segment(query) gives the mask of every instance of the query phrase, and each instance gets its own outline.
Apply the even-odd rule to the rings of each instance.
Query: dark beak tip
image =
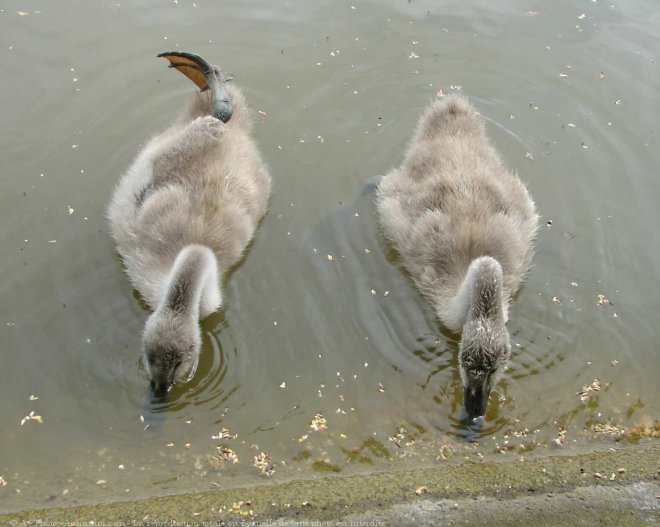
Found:
[[[487,408],[489,393],[486,393],[480,388],[473,391],[467,388],[466,387],[464,395],[464,406],[467,416],[470,421],[484,420]]]
[[[162,383],[157,385],[151,380],[150,387],[153,395],[155,399],[161,399],[165,398],[172,388],[172,383]]]

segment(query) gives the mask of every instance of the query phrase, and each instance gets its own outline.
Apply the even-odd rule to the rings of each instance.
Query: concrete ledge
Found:
[[[548,525],[660,525],[660,442],[651,441],[643,445],[623,447],[615,451],[541,458],[522,462],[492,462],[439,465],[435,467],[415,470],[307,480],[245,488],[237,488],[127,502],[82,506],[76,508],[32,510],[0,516],[0,525],[21,526],[35,525],[66,526],[76,525],[117,526],[289,525],[293,526],[350,525],[398,526],[449,525],[534,525],[538,527]]]

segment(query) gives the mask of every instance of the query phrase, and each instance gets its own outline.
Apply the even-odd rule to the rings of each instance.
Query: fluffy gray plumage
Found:
[[[271,180],[250,133],[251,123],[242,93],[236,87],[227,86],[233,109],[233,116],[226,124],[212,116],[216,106],[211,90],[197,95],[187,112],[170,127],[149,141],[123,176],[113,194],[108,213],[113,236],[131,282],[154,311],[147,321],[143,338],[145,358],[154,389],[158,393],[166,392],[174,381],[186,375],[192,376],[197,364],[201,341],[199,321],[222,305],[221,280],[224,273],[239,261],[267,208],[270,192]]]
[[[507,366],[510,350],[509,336],[506,326],[511,299],[523,281],[530,264],[538,221],[535,205],[521,181],[507,170],[486,136],[483,120],[467,100],[453,96],[433,104],[424,112],[402,166],[384,177],[378,187],[377,206],[385,235],[394,245],[419,289],[432,304],[440,320],[450,329],[462,332],[459,356],[461,377],[465,386],[466,410],[471,417],[484,415],[489,392]]]

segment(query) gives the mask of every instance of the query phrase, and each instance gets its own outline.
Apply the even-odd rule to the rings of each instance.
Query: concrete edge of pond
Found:
[[[620,447],[613,451],[573,455],[557,455],[522,461],[441,464],[436,467],[345,476],[335,476],[250,487],[232,488],[130,501],[62,508],[30,510],[0,515],[0,525],[22,526],[57,525],[133,526],[274,525],[370,525],[377,526],[400,525],[527,525],[533,522],[536,527],[551,525],[646,525],[660,523],[660,441],[650,440],[640,445]]]

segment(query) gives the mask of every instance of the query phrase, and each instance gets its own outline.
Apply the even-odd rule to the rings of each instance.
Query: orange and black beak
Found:
[[[211,65],[204,59],[198,55],[191,53],[173,51],[160,53],[158,57],[166,58],[170,62],[169,67],[174,68],[178,70],[192,81],[203,91],[210,90],[213,95],[215,108],[214,107],[213,116],[226,123],[230,120],[233,111],[231,102],[227,91],[225,85],[232,77],[225,75],[219,67]]]

